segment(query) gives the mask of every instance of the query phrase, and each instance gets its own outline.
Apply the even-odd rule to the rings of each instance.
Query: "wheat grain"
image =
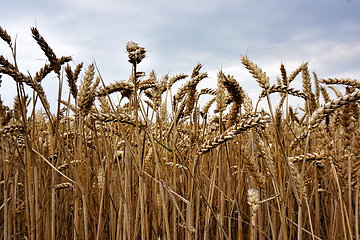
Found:
[[[256,160],[254,156],[250,156],[248,153],[248,151],[243,151],[242,154],[244,157],[244,162],[252,178],[256,184],[257,184],[258,188],[263,189],[265,188],[266,179],[259,167],[259,163]]]
[[[247,202],[250,206],[250,239],[256,239],[255,235],[256,221],[256,217],[257,209],[259,208],[260,196],[260,191],[257,189],[248,189],[247,194]]]
[[[78,105],[81,109],[85,110],[85,109],[87,106],[88,101],[90,100],[89,97],[90,87],[94,78],[95,73],[94,68],[95,70],[94,65],[90,64],[88,68],[82,81],[81,80],[81,85],[79,90],[79,94]]]
[[[19,96],[16,96],[14,99],[13,114],[13,118],[17,120],[18,121],[20,121],[20,118],[22,114],[22,110],[25,114],[27,112],[26,107],[27,105],[28,95],[25,95],[24,97],[20,99]],[[21,103],[20,101],[21,99]]]
[[[1,64],[4,68],[16,71],[16,69],[14,65],[12,64],[1,55],[0,56],[0,66]]]
[[[292,106],[289,106],[288,111],[289,111],[289,115],[292,122],[297,122],[299,125],[299,120],[293,110]]]

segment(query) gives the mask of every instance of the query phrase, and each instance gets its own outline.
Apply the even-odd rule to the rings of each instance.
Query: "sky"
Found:
[[[138,69],[148,74],[153,69],[159,78],[166,73],[170,76],[181,73],[190,74],[198,62],[205,64],[202,69],[210,75],[199,84],[198,90],[205,87],[217,88],[217,73],[221,69],[235,78],[255,103],[261,91],[257,83],[241,63],[240,56],[245,54],[269,76],[271,84],[275,84],[280,72],[279,67],[282,62],[289,74],[304,62],[309,62],[310,71],[315,71],[319,78],[360,78],[360,0],[221,0],[191,0],[173,1],[155,0],[151,1],[139,0],[135,1],[95,0],[72,0],[52,1],[46,0],[18,1],[2,1],[0,12],[0,26],[8,32],[16,43],[16,57],[20,72],[34,74],[46,63],[46,57],[31,36],[30,28],[36,26],[43,37],[58,56],[72,56],[74,60],[70,63],[73,68],[82,61],[86,67],[95,61],[106,84],[119,80],[127,80],[131,73],[131,65],[127,60],[126,47],[127,41],[134,41],[147,50],[147,57],[139,64]],[[0,91],[1,97],[5,105],[12,106],[16,91],[15,81],[3,75]],[[53,111],[56,106],[58,90],[58,81],[55,75],[51,73],[42,83]],[[6,43],[0,40],[0,54],[12,61],[11,53]],[[302,89],[301,76],[291,83],[291,87]],[[62,99],[67,99],[69,92],[65,81]],[[182,80],[174,86],[174,90],[186,82]],[[302,100],[294,99],[295,104],[301,105]],[[201,105],[208,98],[202,96]],[[33,94],[29,89],[28,94]]]

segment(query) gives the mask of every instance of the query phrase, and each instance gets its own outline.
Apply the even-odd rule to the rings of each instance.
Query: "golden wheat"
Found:
[[[57,57],[36,28],[32,28],[33,37],[49,61],[32,76],[18,71],[16,54],[11,61],[0,55],[0,72],[13,78],[19,91],[15,97],[13,107],[5,106],[0,98],[0,222],[0,235],[5,239],[202,239],[359,239],[360,156],[359,107],[360,93],[358,80],[342,78],[318,79],[315,72],[310,76],[308,63],[303,63],[291,73],[281,63],[276,85],[270,86],[270,78],[244,54],[240,61],[262,87],[259,99],[250,99],[249,95],[232,76],[219,71],[217,89],[197,89],[198,84],[209,75],[202,71],[203,64],[198,63],[189,75],[182,73],[171,76],[166,74],[159,78],[152,70],[147,77],[140,67],[148,52],[133,41],[127,44],[126,53],[132,69],[129,80],[105,84],[94,62],[82,73],[83,63],[77,64],[74,70],[70,66],[71,57]],[[50,110],[42,83],[53,70],[59,83],[67,81],[58,94],[58,106]],[[301,72],[303,81],[302,92],[289,86]],[[0,27],[0,36],[14,53],[12,38]],[[252,101],[268,101],[269,113],[252,105]],[[170,91],[176,81],[187,79],[173,97]],[[288,94],[305,99],[295,106],[287,99]],[[323,84],[329,85],[338,98],[332,100]],[[109,95],[117,92],[121,94],[119,101],[115,103]],[[280,97],[277,106],[270,103],[276,92]],[[342,93],[334,84],[344,86],[346,90]],[[209,110],[216,100],[215,112],[210,114]],[[201,97],[205,94],[211,95],[206,103]],[[64,92],[70,93],[63,99]]]

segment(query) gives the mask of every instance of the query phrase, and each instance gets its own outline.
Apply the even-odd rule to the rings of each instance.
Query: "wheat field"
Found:
[[[244,54],[239,60],[262,89],[258,99],[251,99],[235,77],[220,70],[217,76],[217,89],[197,89],[198,84],[209,76],[202,70],[203,64],[197,64],[189,75],[182,73],[158,77],[155,72],[145,73],[141,71],[141,62],[146,60],[146,49],[131,41],[126,47],[132,74],[128,80],[105,85],[95,62],[85,67],[81,62],[73,69],[70,64],[72,57],[58,57],[36,28],[31,28],[32,36],[47,58],[47,63],[36,73],[19,72],[12,38],[0,26],[0,36],[13,55],[13,60],[0,56],[0,74],[10,76],[16,83],[17,94],[13,106],[5,106],[0,100],[0,172],[0,238],[5,239],[270,239],[359,239],[359,182],[360,148],[359,110],[360,82],[354,79],[321,79],[304,63],[289,72],[282,63],[279,67],[279,77],[271,82],[265,72]],[[58,97],[56,109],[51,109],[41,82],[51,73],[57,75]],[[297,98],[303,107],[296,108],[290,104],[289,98]],[[302,90],[291,88],[292,81],[302,81]],[[184,84],[172,94],[172,85],[178,81]],[[205,104],[199,105],[204,94],[211,96]],[[260,100],[267,104],[267,109],[258,109]],[[275,105],[271,100],[275,94],[280,100]],[[63,92],[69,92],[67,99],[62,99]],[[119,95],[119,100],[113,101],[113,95]],[[336,99],[330,99],[330,93],[336,95]]]

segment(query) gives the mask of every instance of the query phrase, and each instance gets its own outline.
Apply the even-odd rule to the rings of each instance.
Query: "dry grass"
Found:
[[[355,239],[359,239],[359,175],[360,161],[359,100],[360,96],[359,81],[352,79],[317,79],[315,72],[312,79],[306,62],[288,76],[285,66],[281,63],[277,84],[271,86],[267,75],[245,55],[240,60],[263,89],[258,101],[267,101],[269,112],[257,108],[234,77],[219,71],[217,89],[197,89],[197,84],[208,76],[199,62],[190,75],[181,73],[172,77],[167,75],[158,78],[152,71],[147,79],[144,73],[137,70],[146,56],[146,49],[130,41],[126,47],[133,74],[128,81],[119,81],[106,86],[95,63],[83,68],[82,62],[73,71],[67,63],[71,57],[57,57],[36,28],[31,29],[34,38],[50,62],[32,76],[19,72],[10,36],[0,27],[0,36],[10,48],[14,57],[11,62],[0,55],[0,73],[11,76],[16,82],[17,92],[13,107],[4,106],[0,101],[0,174],[0,190],[2,194],[0,202],[0,237],[4,239]],[[51,111],[41,83],[51,71],[55,73],[59,81],[58,106]],[[327,90],[329,84],[346,85],[346,93],[332,86],[338,95],[337,99],[330,99]],[[289,94],[303,102],[303,112],[301,116],[289,103]],[[301,91],[290,87],[300,73],[304,85]],[[171,96],[171,86],[178,81],[186,81],[175,95]],[[204,106],[200,106],[199,100],[205,93],[213,96]],[[70,94],[67,99],[61,99],[63,88],[66,79]],[[280,94],[281,99],[278,105],[272,105],[270,96]],[[113,102],[109,94],[121,94],[119,102]],[[216,115],[208,111],[216,100]],[[31,86],[32,92],[26,93],[23,85]]]

